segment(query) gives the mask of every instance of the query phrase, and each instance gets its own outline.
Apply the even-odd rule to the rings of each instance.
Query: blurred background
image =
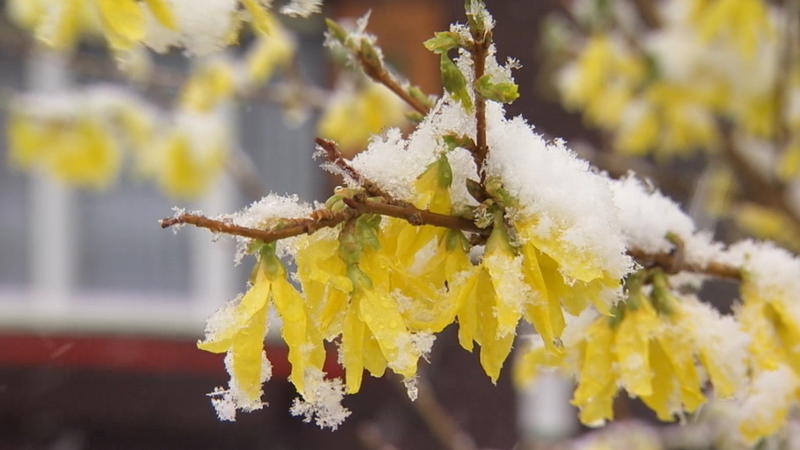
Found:
[[[394,378],[368,379],[360,394],[344,401],[354,413],[337,432],[322,431],[287,414],[294,392],[286,380],[288,365],[281,342],[267,341],[276,376],[264,386],[269,408],[240,416],[235,424],[218,421],[206,394],[228,380],[221,357],[195,349],[209,314],[244,288],[248,263],[233,267],[234,244],[199,230],[162,231],[157,220],[172,214],[172,206],[213,214],[236,211],[268,192],[295,193],[305,201],[324,201],[334,183],[311,159],[325,105],[302,112],[306,120],[289,117],[281,88],[298,80],[324,93],[342,83],[342,65],[323,48],[324,17],[358,17],[371,10],[368,31],[375,34],[389,64],[431,94],[441,94],[437,58],[420,43],[464,16],[462,1],[328,0],[322,14],[303,20],[279,18],[297,41],[290,69],[278,75],[275,89],[257,89],[225,109],[225,118],[235,129],[237,151],[224,171],[201,194],[189,199],[167,195],[158,186],[124,171],[114,183],[99,189],[81,189],[36,170],[22,170],[11,162],[0,164],[0,449],[299,448],[468,448],[452,441],[463,430],[479,448],[546,448],[549,442],[581,432],[567,403],[571,386],[557,379],[542,383],[536,392],[514,392],[507,369],[494,387],[481,371],[475,355],[458,350],[452,329],[441,335],[423,372],[429,384],[417,403],[410,403]],[[797,228],[797,210],[784,204],[789,181],[768,176],[766,188],[734,171],[721,173],[720,151],[704,152],[707,142],[690,141],[678,159],[657,151],[615,151],[615,126],[588,116],[582,115],[587,102],[565,101],[563,68],[571,61],[586,62],[585,48],[564,30],[587,37],[604,33],[625,35],[632,29],[624,14],[640,14],[647,31],[657,28],[636,5],[652,2],[631,0],[631,11],[585,10],[590,5],[616,2],[499,0],[487,2],[498,24],[495,35],[500,61],[516,56],[523,66],[515,72],[521,98],[508,107],[511,115],[522,114],[545,135],[564,138],[582,155],[617,177],[634,169],[689,209],[697,220],[724,240],[760,233],[780,234]],[[102,41],[82,41],[68,54],[43,51],[30,32],[4,15],[0,19],[0,123],[5,123],[13,100],[19,93],[112,83],[127,85],[150,103],[166,108],[178,98],[191,61],[179,50],[151,56],[154,69],[144,82],[127,79]],[[703,288],[721,309],[728,310],[736,289],[723,283]],[[621,398],[615,415],[622,418],[652,419],[638,404]],[[745,216],[735,213],[744,203],[773,207],[778,213]],[[0,126],[2,160],[10,162],[7,129]],[[228,51],[240,55],[253,40],[246,36]],[[722,113],[722,129],[737,128],[737,117]],[[599,85],[615,86],[616,78],[602,69]],[[788,91],[770,91],[781,103],[792,104]],[[608,116],[614,115],[614,99],[605,99]],[[796,21],[797,8],[783,5]],[[645,76],[667,77],[665,69]]]

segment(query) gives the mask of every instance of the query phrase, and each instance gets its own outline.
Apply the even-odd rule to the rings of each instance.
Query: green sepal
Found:
[[[625,315],[626,309],[625,305],[621,301],[612,306],[610,312],[610,316],[607,317],[610,328],[615,329],[623,320]]]
[[[274,277],[281,273],[283,266],[276,254],[276,245],[275,241],[270,243],[266,243],[259,248],[258,256],[260,265],[263,266],[267,273]]]
[[[426,49],[436,54],[448,53],[448,51],[461,45],[459,33],[447,31],[445,32],[436,32],[434,37],[427,40],[423,43]]]
[[[370,289],[373,285],[371,280],[367,274],[362,271],[358,265],[359,264],[348,264],[347,271],[347,275],[350,279],[353,284],[354,291],[358,291],[364,289]]]
[[[512,253],[516,253],[514,242],[516,240],[511,236],[516,234],[513,230],[509,230],[508,226],[505,221],[502,209],[495,207],[493,228],[486,245],[486,253],[501,247]]]
[[[451,230],[453,229],[447,231],[445,238],[445,246],[447,251],[451,252],[459,248],[463,251],[467,252],[470,248],[470,244],[469,241],[463,233],[459,230]]]
[[[449,57],[446,53],[442,53],[440,60],[440,68],[443,87],[454,99],[460,103],[468,113],[472,113],[473,104],[468,91],[466,78],[457,66]]]
[[[357,218],[355,232],[357,237],[362,244],[376,251],[380,246],[378,236],[381,220],[381,216],[377,214],[365,214]]]
[[[672,293],[665,273],[661,269],[657,268],[651,270],[652,282],[652,291],[650,295],[652,305],[660,314],[671,315],[674,310],[674,304],[678,302],[678,299]]]
[[[507,82],[493,83],[491,79],[491,75],[487,74],[478,79],[475,88],[479,95],[486,99],[502,103],[511,103],[519,97],[518,85],[512,82]]]
[[[447,158],[445,154],[441,154],[436,163],[437,167],[437,173],[438,177],[439,187],[443,189],[447,189],[451,187],[453,176],[452,169]]]

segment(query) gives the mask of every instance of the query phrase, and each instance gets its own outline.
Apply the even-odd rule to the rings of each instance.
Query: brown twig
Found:
[[[653,0],[634,0],[634,5],[640,17],[646,26],[652,29],[657,29],[661,27],[662,22],[657,8]]]
[[[444,446],[452,450],[476,450],[477,446],[471,436],[460,427],[457,423],[447,412],[441,403],[438,402],[431,386],[424,376],[420,376],[417,381],[418,393],[417,399],[412,403],[416,410],[431,431]]]
[[[317,210],[308,218],[287,220],[284,225],[265,230],[240,226],[225,220],[214,219],[200,215],[188,213],[183,213],[173,217],[165,218],[160,221],[161,227],[165,229],[175,225],[188,224],[198,227],[208,229],[213,232],[250,238],[269,243],[278,240],[303,234],[310,234],[322,228],[335,226],[351,218],[358,216],[359,212],[349,209],[338,212],[334,212],[327,210]]]
[[[385,67],[382,63],[377,63],[365,57],[360,53],[356,53],[357,59],[365,74],[374,81],[383,85],[394,93],[416,111],[423,115],[427,114],[429,110],[428,106],[424,104],[409,94],[408,90],[404,88],[401,84]]]
[[[779,181],[761,173],[748,161],[744,158],[736,148],[731,127],[721,122],[720,127],[720,133],[723,139],[721,147],[729,166],[738,177],[744,196],[758,203],[775,209],[785,214],[800,231],[800,213],[794,208],[787,195],[788,187]]]
[[[417,208],[411,205],[400,206],[373,199],[365,199],[345,198],[344,201],[350,208],[335,212],[325,209],[316,210],[310,217],[299,219],[288,219],[281,225],[265,230],[240,226],[232,223],[228,220],[213,219],[202,215],[183,213],[174,217],[162,219],[160,223],[162,228],[183,224],[189,224],[197,227],[209,229],[213,232],[245,237],[266,242],[270,242],[303,234],[311,234],[322,228],[334,226],[365,213],[371,213],[403,219],[415,226],[428,225],[473,232],[479,232],[483,231],[470,221],[460,217],[444,215]]]
[[[428,210],[423,210],[410,205],[401,206],[372,199],[360,199],[355,197],[342,199],[348,206],[363,213],[371,213],[403,219],[415,226],[430,225],[439,227],[478,233],[485,232],[470,220],[459,217],[435,213]]]
[[[742,272],[739,268],[720,262],[711,262],[704,266],[689,263],[683,259],[680,252],[651,254],[637,249],[630,249],[627,253],[646,268],[661,267],[667,274],[675,274],[681,272],[687,272],[703,274],[719,278],[735,280],[742,280]]]
[[[326,160],[337,167],[348,177],[352,179],[366,191],[369,195],[380,197],[390,203],[407,207],[407,203],[393,198],[390,194],[383,190],[378,184],[364,176],[354,168],[350,164],[340,151],[337,144],[333,141],[317,137],[315,141],[318,146],[324,153]]]
[[[486,100],[474,89],[475,95],[476,141],[476,147],[474,155],[476,164],[480,177],[481,185],[484,185],[486,176],[484,168],[485,159],[488,153],[486,122]],[[471,51],[474,68],[474,82],[477,83],[480,78],[484,76],[486,59],[491,41],[492,35],[490,30],[484,36],[473,36],[474,42]]]
[[[358,426],[356,434],[362,446],[368,450],[398,450],[396,446],[386,440],[380,428],[376,423],[368,422]]]

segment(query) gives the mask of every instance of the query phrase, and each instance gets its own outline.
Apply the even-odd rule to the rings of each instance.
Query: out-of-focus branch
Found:
[[[735,144],[732,129],[726,124],[720,123],[720,133],[723,139],[721,149],[726,161],[731,169],[738,177],[743,196],[753,201],[775,209],[785,214],[798,229],[800,229],[800,213],[790,202],[788,196],[788,187],[773,177],[763,174],[741,155]]]
[[[384,439],[383,434],[380,429],[376,424],[370,422],[359,425],[357,431],[357,436],[362,446],[368,450],[397,450],[397,447]]]
[[[653,29],[660,28],[662,23],[660,15],[654,0],[634,0],[633,2],[640,17],[646,26]]]
[[[424,421],[430,430],[443,446],[452,450],[477,450],[477,446],[471,436],[457,424],[455,420],[449,415],[444,407],[439,403],[429,382],[422,375],[417,379],[418,396],[413,405],[419,415]]]
[[[226,162],[226,168],[236,181],[243,193],[252,198],[257,199],[266,196],[268,191],[261,179],[259,174],[255,168],[255,164],[251,157],[242,149],[237,147],[230,154],[230,156]]]
[[[358,53],[357,58],[365,74],[369,76],[372,80],[385,86],[410,106],[416,111],[424,116],[429,112],[428,106],[424,104],[410,94],[394,76],[385,66],[365,57]]]
[[[646,268],[659,267],[669,274],[675,274],[681,272],[688,272],[702,274],[725,279],[738,280],[742,280],[742,273],[740,269],[734,266],[719,262],[711,262],[704,266],[688,263],[682,256],[681,252],[650,254],[637,249],[631,249],[627,253]]]

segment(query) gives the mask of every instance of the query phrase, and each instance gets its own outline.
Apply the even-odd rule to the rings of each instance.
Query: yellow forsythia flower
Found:
[[[701,38],[707,41],[718,38],[735,40],[741,52],[748,56],[752,56],[756,49],[760,40],[770,33],[772,29],[768,14],[766,2],[762,0],[693,0],[692,11],[692,19]]]
[[[35,118],[20,115],[11,117],[8,124],[9,148],[9,157],[12,163],[22,167],[29,168],[38,165],[58,178],[71,183],[94,187],[105,187],[116,177],[120,164],[121,156],[117,143],[100,121],[90,118],[81,118],[73,121],[57,122],[40,121]]]
[[[573,64],[564,69],[558,81],[566,105],[570,108],[583,108],[587,120],[602,127],[611,128],[619,126],[625,107],[631,99],[638,84],[642,82],[646,74],[646,65],[634,53],[626,51],[621,43],[607,35],[597,34],[590,38]]]
[[[325,352],[318,334],[308,330],[314,326],[308,322],[304,299],[287,280],[284,268],[272,250],[261,251],[252,286],[237,304],[224,307],[210,319],[206,339],[197,343],[200,349],[216,353],[228,353],[230,360],[228,366],[231,377],[231,389],[237,408],[249,410],[261,407],[262,384],[266,377],[263,353],[263,342],[266,334],[267,314],[270,303],[274,306],[282,321],[282,335],[289,348],[289,361],[292,366],[290,379],[299,393],[303,395],[306,372],[311,369],[321,370],[324,362]]]
[[[203,194],[213,183],[224,167],[225,158],[228,151],[229,139],[222,124],[218,123],[216,117],[185,114],[179,117],[177,126],[162,136],[157,144],[140,155],[144,172],[155,177],[160,186],[171,195],[183,197],[193,197]]]
[[[222,60],[218,60],[210,64],[202,66],[193,72],[191,77],[184,86],[181,93],[180,104],[181,108],[188,111],[201,112],[206,112],[214,108],[232,96],[234,89],[234,76],[232,67]]]
[[[519,359],[514,378],[519,385],[531,382],[543,367],[556,368],[564,372],[575,371],[578,383],[572,402],[580,409],[580,420],[587,425],[599,425],[613,418],[613,400],[620,386],[630,395],[639,398],[664,421],[673,421],[676,414],[695,411],[706,400],[702,390],[702,378],[696,365],[698,361],[706,370],[718,396],[729,397],[741,391],[746,378],[744,369],[747,338],[732,319],[722,317],[707,306],[692,298],[677,298],[670,295],[659,297],[658,310],[655,305],[655,294],[645,295],[641,286],[629,282],[629,295],[626,303],[615,306],[613,317],[601,316],[594,319],[582,329],[583,317],[572,321],[570,335],[561,352],[549,351],[543,342],[526,350]]]

